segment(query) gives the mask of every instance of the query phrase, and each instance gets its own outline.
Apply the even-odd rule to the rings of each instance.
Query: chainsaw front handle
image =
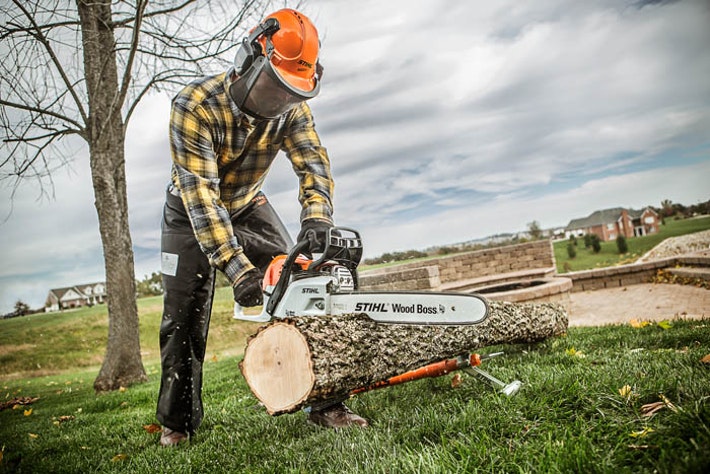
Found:
[[[328,234],[324,250],[319,259],[313,261],[309,267],[309,270],[318,271],[324,263],[334,261],[346,267],[355,276],[357,267],[361,259],[363,250],[362,241],[359,233],[354,229],[343,227],[333,227],[328,230]]]
[[[357,267],[361,259],[363,250],[360,234],[356,230],[345,227],[331,227],[328,232],[324,250],[320,257],[308,266],[307,272],[317,273],[323,265],[329,262],[335,262],[346,267],[353,276],[354,288],[358,289]],[[298,257],[310,248],[311,240],[316,238],[315,230],[308,230],[301,241],[297,242],[290,251],[283,265],[280,277],[270,296],[265,311],[272,316],[278,304],[283,297],[290,281],[293,265]]]

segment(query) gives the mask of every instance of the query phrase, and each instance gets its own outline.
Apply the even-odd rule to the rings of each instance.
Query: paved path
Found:
[[[633,319],[657,321],[676,318],[710,318],[710,290],[687,285],[665,284],[641,284],[609,289],[571,293],[570,297],[571,301],[569,314],[570,326],[593,326],[611,324],[626,323]]]

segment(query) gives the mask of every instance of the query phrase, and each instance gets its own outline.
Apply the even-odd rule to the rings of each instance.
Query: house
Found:
[[[651,207],[640,210],[620,208],[615,208],[595,211],[587,217],[571,220],[565,229],[565,234],[568,239],[571,235],[580,236],[587,234],[595,234],[603,241],[615,240],[618,236],[633,237],[657,233],[659,231],[660,217]]]
[[[48,294],[45,304],[45,312],[50,312],[86,306],[91,306],[105,302],[106,294],[106,286],[104,282],[98,282],[89,284],[77,285],[69,287],[51,289]]]

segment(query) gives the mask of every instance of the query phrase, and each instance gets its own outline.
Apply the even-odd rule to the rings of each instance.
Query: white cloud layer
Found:
[[[362,230],[367,255],[464,241],[497,233],[522,230],[535,219],[544,227],[564,226],[569,220],[606,207],[658,205],[662,199],[689,204],[710,199],[710,49],[710,3],[700,0],[674,2],[609,0],[597,2],[535,1],[470,2],[439,0],[389,2],[329,0],[307,3],[304,9],[318,25],[322,37],[325,77],[321,95],[312,102],[318,128],[331,157],[336,184],[336,222]],[[10,311],[17,298],[40,307],[49,288],[103,279],[102,254],[85,151],[76,155],[72,175],[61,170],[55,177],[56,201],[36,201],[37,192],[25,185],[16,193],[11,214],[0,227],[3,248],[0,275],[0,312]],[[136,272],[139,277],[158,269],[159,228],[164,190],[170,167],[167,133],[169,96],[154,96],[146,98],[128,129],[127,162],[131,230],[136,251]],[[298,232],[297,182],[285,158],[275,163],[265,189],[291,230]],[[3,218],[10,212],[9,190],[0,190]]]

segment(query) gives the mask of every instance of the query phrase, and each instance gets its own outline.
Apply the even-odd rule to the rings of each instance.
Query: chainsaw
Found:
[[[357,231],[344,227],[334,227],[329,230],[323,252],[317,259],[308,258],[304,253],[310,246],[309,236],[295,245],[288,254],[276,257],[266,270],[263,285],[264,304],[261,314],[252,316],[243,314],[240,306],[235,305],[234,318],[257,322],[267,322],[274,318],[337,315],[356,313],[365,315],[378,323],[428,325],[463,325],[480,323],[488,316],[488,303],[483,297],[472,294],[432,292],[414,292],[360,291],[357,269],[363,253],[362,239]]]
[[[255,322],[267,322],[274,318],[337,315],[356,313],[363,314],[378,323],[391,324],[442,325],[459,325],[476,324],[486,319],[489,308],[487,300],[478,295],[434,292],[410,292],[360,291],[357,268],[363,253],[362,239],[357,231],[344,227],[334,227],[329,230],[324,251],[316,260],[302,254],[309,248],[311,235],[296,244],[287,255],[276,256],[266,270],[263,283],[264,302],[262,312],[257,315],[245,315],[240,306],[235,304],[234,318]],[[503,354],[496,353],[487,355],[470,354],[432,364],[354,391],[351,395],[374,389],[428,377],[437,377],[455,370],[463,370],[484,380],[508,397],[517,394],[522,382],[516,380],[508,384],[504,383],[478,367],[482,361]]]

